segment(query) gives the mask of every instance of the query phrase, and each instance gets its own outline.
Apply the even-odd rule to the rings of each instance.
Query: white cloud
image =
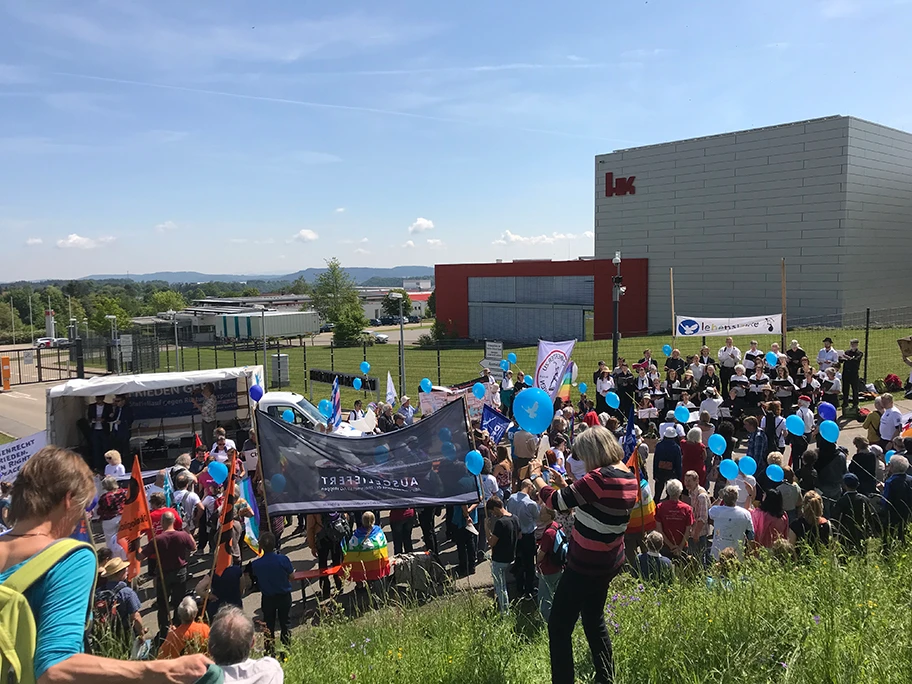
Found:
[[[822,15],[826,18],[834,19],[850,17],[860,12],[864,4],[859,0],[823,0],[819,4]]]
[[[228,243],[235,244],[244,244],[265,245],[274,244],[275,240],[272,238],[267,238],[262,240],[245,238],[231,238]]]
[[[365,255],[371,253],[367,250],[362,248],[358,248],[353,251],[355,253],[353,254]]]
[[[155,230],[159,232],[165,232],[172,231],[178,229],[178,225],[172,220],[168,220],[163,222],[156,225]]]
[[[316,241],[319,237],[317,233],[311,230],[307,229],[301,229],[298,233],[294,235],[292,239],[299,242],[311,242]]]
[[[57,248],[68,249],[76,249],[89,250],[115,241],[114,236],[105,236],[95,239],[81,236],[75,233],[68,235],[65,239],[61,239],[56,242]]]
[[[427,242],[428,246],[434,249],[443,247],[443,242],[439,239],[428,239]]]
[[[404,248],[410,249],[415,247],[415,243],[411,240],[407,240],[402,246]]]
[[[335,209],[335,213],[344,213],[346,210],[346,208],[342,207],[340,207]]]
[[[28,238],[26,241],[26,245],[30,246],[34,246],[43,244],[43,242],[42,238]]]
[[[502,234],[500,238],[492,242],[493,245],[505,245],[512,244],[538,246],[539,245],[551,245],[561,241],[573,240],[583,238],[593,239],[594,235],[591,231],[587,231],[580,235],[571,233],[559,233],[555,232],[550,235],[526,236],[515,234],[508,230]]]
[[[421,233],[433,229],[434,225],[433,221],[419,216],[408,228],[409,234]]]
[[[364,237],[359,240],[349,239],[343,239],[338,242],[341,244],[349,245],[354,244],[365,244],[369,242],[369,238]]]
[[[645,49],[647,48],[641,48],[626,51],[621,54],[622,59],[641,59],[661,56],[669,53],[670,50],[659,48]]]

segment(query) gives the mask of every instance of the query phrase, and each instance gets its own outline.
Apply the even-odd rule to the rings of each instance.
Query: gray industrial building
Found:
[[[651,333],[671,329],[669,268],[674,266],[675,306],[677,315],[744,316],[780,312],[780,259],[787,259],[788,319],[909,305],[911,288],[905,282],[912,231],[912,134],[852,117],[836,116],[776,126],[616,151],[595,157],[595,257],[609,260],[615,255],[648,259],[648,326]]]

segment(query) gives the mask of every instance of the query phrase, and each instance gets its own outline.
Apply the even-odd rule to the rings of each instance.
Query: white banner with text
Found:
[[[676,329],[677,335],[687,337],[743,335],[782,334],[782,313],[764,316],[729,318],[719,318],[676,316]]]

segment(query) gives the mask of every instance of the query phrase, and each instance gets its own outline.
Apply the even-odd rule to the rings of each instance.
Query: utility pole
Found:
[[[406,394],[405,368],[404,347],[404,332],[403,309],[403,303],[404,297],[402,293],[396,292],[390,292],[388,296],[392,299],[398,300],[400,332],[399,351],[400,373],[400,382],[399,395],[400,397]]]
[[[33,308],[32,299],[34,294],[30,288],[29,295],[29,325],[31,332],[31,336],[32,344],[34,347],[34,336],[33,313]]]
[[[612,339],[613,345],[613,368],[617,368],[618,364],[620,331],[619,333],[619,305],[620,299],[626,292],[626,287],[622,286],[621,265],[621,256],[619,251],[616,251],[615,256],[612,262],[616,267],[617,271],[613,279],[613,335]]]

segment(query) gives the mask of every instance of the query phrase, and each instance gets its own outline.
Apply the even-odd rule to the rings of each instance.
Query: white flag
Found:
[[[388,371],[387,381],[386,396],[386,403],[390,405],[391,407],[395,407],[397,402],[397,396],[392,378],[390,372]]]
[[[545,390],[553,401],[559,389],[564,372],[570,362],[570,359],[576,340],[557,342],[539,340],[538,355],[533,386]]]

